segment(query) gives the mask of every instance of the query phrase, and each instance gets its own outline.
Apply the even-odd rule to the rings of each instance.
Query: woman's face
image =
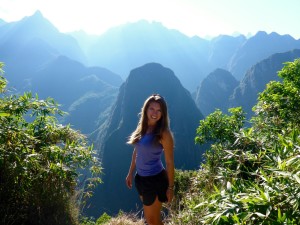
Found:
[[[162,116],[161,107],[159,103],[155,102],[151,102],[149,105],[148,110],[147,108],[147,113],[148,125],[154,125],[159,121]]]

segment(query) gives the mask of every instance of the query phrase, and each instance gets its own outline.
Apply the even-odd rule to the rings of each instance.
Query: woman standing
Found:
[[[126,181],[127,186],[131,189],[132,187],[133,174],[136,168],[137,172],[134,178],[136,187],[142,201],[145,218],[149,225],[163,225],[161,217],[162,202],[171,202],[174,194],[174,143],[172,134],[169,127],[169,119],[166,102],[160,95],[154,94],[147,98],[142,108],[140,115],[140,119],[136,129],[131,135],[127,143],[133,145],[134,149],[130,166]],[[166,170],[163,165],[161,158],[162,152],[164,152],[166,166]]]

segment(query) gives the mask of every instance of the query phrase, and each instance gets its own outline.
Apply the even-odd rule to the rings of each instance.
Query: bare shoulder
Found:
[[[173,135],[171,131],[168,129],[164,131],[163,130],[162,137],[163,138],[172,138],[173,140]]]
[[[172,132],[168,129],[169,130],[165,130],[162,134],[162,139],[161,141],[163,145],[173,145],[174,140]]]

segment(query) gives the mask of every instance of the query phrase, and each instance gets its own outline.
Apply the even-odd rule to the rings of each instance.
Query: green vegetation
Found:
[[[200,122],[195,140],[197,144],[211,143],[210,147],[204,155],[205,160],[198,171],[176,171],[175,182],[176,190],[174,203],[169,207],[170,213],[165,220],[166,224],[273,224],[299,224],[300,218],[300,73],[300,59],[288,62],[278,74],[282,78],[282,82],[270,82],[259,96],[257,105],[253,109],[256,115],[249,121],[245,121],[245,114],[241,108],[231,108],[226,115],[218,110],[208,116]],[[66,126],[58,125],[54,115],[62,113],[52,99],[40,100],[29,93],[19,96],[5,96],[6,80],[0,75],[0,91],[2,95],[0,102],[0,205],[1,224],[79,224],[79,215],[78,194],[88,196],[92,193],[88,190],[81,192],[76,191],[79,177],[78,168],[90,167],[94,175],[89,182],[88,187],[93,188],[100,180],[98,176],[102,169],[93,154],[91,146],[87,146],[85,137]],[[129,215],[123,214],[113,219],[105,213],[95,221],[81,217],[81,225],[104,224],[143,224],[143,221]],[[246,122],[251,125],[246,127]]]
[[[30,92],[22,95],[8,95],[6,88],[7,81],[3,76],[3,62],[0,65],[0,91],[1,95],[0,102],[0,216],[0,224],[28,224],[32,225],[39,224],[48,225],[71,224],[79,224],[80,207],[84,204],[84,199],[92,194],[92,188],[101,181],[99,177],[102,168],[94,154],[92,147],[88,145],[85,137],[68,126],[59,125],[55,116],[63,115],[64,113],[58,109],[58,106],[53,99],[39,100],[37,95],[33,96]],[[82,179],[78,170],[90,169],[91,178],[87,180]],[[79,179],[86,184],[84,187],[79,188]]]
[[[191,180],[191,187],[181,202],[183,209],[172,214],[172,222],[176,224],[285,224],[299,224],[300,218],[300,180],[299,176],[300,172],[300,65],[300,59],[285,64],[279,75],[284,82],[270,82],[258,98],[258,102],[254,109],[256,115],[252,118],[250,127],[244,127],[245,117],[241,108],[234,108],[229,110],[229,116],[218,111],[211,114],[204,120],[200,121],[200,125],[197,130],[196,143],[201,144],[208,142],[212,144],[205,154],[205,160],[197,174]]]
[[[118,215],[116,217],[112,217],[110,216],[106,213],[104,213],[95,221],[91,218],[82,218],[82,220],[81,225],[143,225],[145,224],[143,219],[137,218],[137,216],[136,215],[126,214],[121,211],[120,211]]]

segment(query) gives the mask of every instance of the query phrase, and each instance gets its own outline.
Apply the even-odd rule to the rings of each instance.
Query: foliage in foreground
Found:
[[[7,95],[6,86],[6,79],[2,76],[3,70],[2,71],[3,64],[1,62],[0,67],[0,91],[1,95],[0,102],[0,211],[0,224],[28,224],[32,225],[39,224],[47,225],[60,224],[78,224],[79,208],[78,198],[82,199],[91,194],[91,187],[100,181],[99,175],[101,171],[100,165],[93,152],[92,146],[88,146],[86,139],[83,135],[67,126],[63,126],[58,124],[55,116],[64,114],[58,109],[58,105],[51,99],[39,100],[38,96],[34,96],[30,93],[26,93],[22,95]],[[78,191],[78,180],[80,176],[77,170],[88,167],[93,175],[90,180],[85,181],[89,188],[84,187],[84,190]]]
[[[96,221],[92,221],[94,220],[88,218],[84,218],[81,223],[81,225],[144,225],[145,223],[143,219],[140,219],[136,217],[138,216],[131,214],[126,214],[121,211],[116,217],[112,217],[105,213],[103,213]]]
[[[287,224],[299,224],[300,218],[300,129],[300,59],[285,64],[279,75],[284,82],[270,82],[264,92],[260,94],[257,105],[253,108],[256,114],[252,119],[252,126],[244,128],[245,117],[241,108],[229,109],[229,115],[216,111],[200,122],[200,126],[197,130],[196,143],[201,144],[208,142],[212,144],[205,154],[205,161],[195,177],[191,180],[192,186],[190,190],[182,200],[182,210],[178,211],[172,218],[173,223],[178,224]]]

